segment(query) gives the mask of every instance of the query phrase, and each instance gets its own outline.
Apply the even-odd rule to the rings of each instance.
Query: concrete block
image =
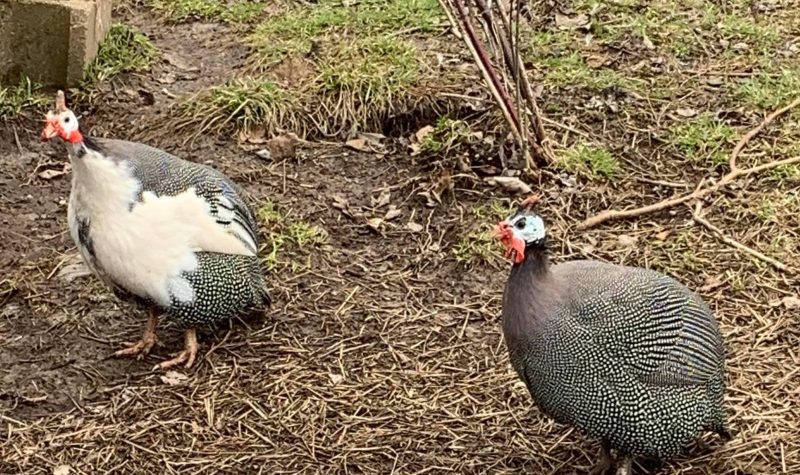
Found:
[[[15,84],[23,74],[35,81],[50,86],[71,87],[79,82],[87,65],[95,58],[100,43],[105,37],[111,26],[111,0],[0,0],[0,83]]]

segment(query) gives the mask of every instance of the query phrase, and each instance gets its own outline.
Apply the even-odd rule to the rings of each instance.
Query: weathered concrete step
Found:
[[[21,75],[26,75],[36,82],[52,86],[67,87],[76,85],[82,77],[84,69],[96,56],[99,44],[108,32],[111,25],[112,0],[0,0],[0,83],[17,83]]]

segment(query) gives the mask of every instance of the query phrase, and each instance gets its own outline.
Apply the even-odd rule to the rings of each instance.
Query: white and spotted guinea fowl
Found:
[[[57,136],[66,142],[72,166],[73,176],[68,211],[70,233],[88,267],[119,295],[149,305],[150,317],[142,340],[129,348],[119,351],[118,355],[146,355],[156,341],[155,328],[159,314],[163,313],[188,326],[185,351],[159,366],[165,368],[181,363],[192,366],[197,350],[195,326],[227,319],[253,308],[268,304],[269,298],[257,255],[258,242],[257,223],[238,186],[213,168],[180,159],[166,152],[143,144],[117,140],[85,137],[79,130],[77,118],[65,105],[63,93],[59,91],[54,112],[49,112],[42,136],[44,141]]]
[[[525,383],[534,401],[543,412],[558,421],[573,426],[603,442],[603,457],[593,473],[601,473],[612,466],[610,449],[617,450],[621,458],[617,474],[630,474],[632,455],[659,459],[678,454],[704,431],[709,430],[729,438],[723,402],[724,380],[724,348],[716,320],[701,298],[672,278],[655,271],[592,261],[574,261],[550,266],[547,259],[545,226],[542,219],[531,210],[534,199],[525,201],[515,214],[498,225],[497,233],[514,263],[505,291],[503,303],[503,331],[513,367]]]

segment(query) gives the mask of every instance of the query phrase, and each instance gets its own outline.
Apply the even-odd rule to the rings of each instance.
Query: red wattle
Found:
[[[83,137],[79,130],[74,130],[67,135],[66,140],[73,144],[79,143],[83,141]]]
[[[512,237],[510,246],[508,252],[512,253],[513,250],[513,259],[514,263],[519,264],[523,262],[525,258],[525,248],[526,246],[524,241],[520,239]]]

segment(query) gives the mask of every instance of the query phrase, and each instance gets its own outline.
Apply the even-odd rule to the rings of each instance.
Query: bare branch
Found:
[[[783,114],[800,104],[800,97],[787,106],[769,115],[755,128],[748,132],[736,146],[732,152],[730,162],[732,166],[731,170],[716,183],[706,188],[700,186],[692,193],[677,196],[643,207],[626,210],[606,210],[583,221],[577,228],[582,230],[590,228],[607,221],[638,216],[670,208],[689,201],[702,198],[729,184],[742,176],[746,176],[769,169],[800,162],[800,156],[771,162],[744,169],[740,168],[736,165],[736,158],[740,152],[752,138],[762,131],[765,126]]]
[[[536,159],[546,163],[552,162],[554,157],[550,144],[545,135],[541,113],[539,109],[519,52],[519,26],[512,16],[513,6],[507,8],[485,0],[438,0],[447,13],[454,30],[459,31],[473,56],[496,102],[502,111],[516,142],[520,146],[528,168],[533,168],[530,150]],[[493,58],[482,43],[473,24],[473,20],[479,24],[494,56]],[[530,134],[526,121],[529,116],[533,134]]]
[[[700,215],[701,206],[698,205],[693,212],[693,220],[713,233],[720,241],[733,247],[772,266],[781,271],[786,271],[790,268],[785,264],[743,244],[725,235],[722,230],[708,221]]]
[[[778,117],[784,114],[788,111],[800,105],[800,97],[799,97],[788,105],[780,109],[775,111],[764,119],[759,125],[751,130],[741,138],[732,151],[730,157],[729,166],[731,171],[737,169],[737,164],[736,162],[741,151],[751,139],[757,135],[768,125]]]

